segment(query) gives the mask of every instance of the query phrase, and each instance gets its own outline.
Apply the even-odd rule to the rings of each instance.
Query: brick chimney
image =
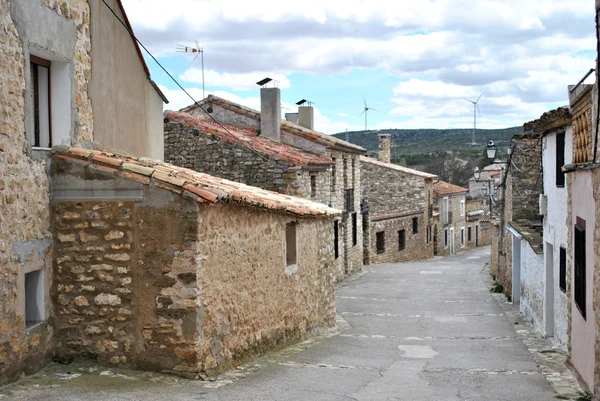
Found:
[[[379,147],[378,158],[380,162],[390,163],[391,155],[391,134],[379,134]]]
[[[277,142],[281,142],[281,119],[280,88],[260,88],[261,102],[261,136],[262,136]]]
[[[298,109],[298,124],[304,127],[309,129],[314,130],[314,110],[313,106],[309,105],[310,106],[300,106]]]

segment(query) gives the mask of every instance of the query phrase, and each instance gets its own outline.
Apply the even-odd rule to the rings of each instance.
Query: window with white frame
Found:
[[[460,239],[461,247],[464,247],[465,245],[465,228],[463,227],[461,227],[460,232]]]
[[[448,246],[448,229],[444,229],[444,248],[447,248]]]
[[[444,223],[447,224],[449,219],[449,202],[448,197],[444,197],[443,199],[443,203],[442,208],[443,208],[442,212],[444,220]]]
[[[45,311],[44,273],[43,269],[39,269],[24,274],[25,294],[25,312],[26,328],[31,327],[45,320],[46,320]]]
[[[465,215],[465,200],[460,200],[460,215],[463,216]]]

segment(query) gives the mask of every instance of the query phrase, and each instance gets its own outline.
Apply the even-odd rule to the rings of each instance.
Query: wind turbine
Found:
[[[469,100],[467,99],[463,99],[473,104],[474,108],[474,125],[472,135],[472,141],[471,146],[475,145],[475,141],[476,121],[477,113],[478,111],[480,115],[481,114],[479,109],[478,104],[479,101],[482,96],[482,94],[480,94],[476,101]]]
[[[369,110],[378,111],[376,109],[368,107],[368,106],[364,97],[363,95],[364,107],[363,111],[360,115],[364,114],[365,116],[365,132],[367,129],[367,120],[368,112]]]

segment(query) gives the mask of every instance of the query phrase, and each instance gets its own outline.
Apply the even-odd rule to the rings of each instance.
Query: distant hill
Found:
[[[378,135],[382,133],[390,134],[392,142],[391,157],[391,162],[435,174],[441,179],[457,185],[467,186],[469,180],[473,175],[474,167],[483,167],[489,163],[485,155],[485,149],[489,140],[493,140],[499,150],[498,158],[502,159],[506,157],[512,136],[523,132],[522,126],[503,129],[489,130],[477,129],[476,134],[477,146],[471,146],[472,129],[396,129],[348,132],[348,140],[367,149],[369,155],[376,155],[378,151]],[[346,132],[333,135],[341,140],[346,138]]]
[[[397,147],[391,152],[396,155],[429,153],[441,151],[467,149],[472,148],[467,144],[471,142],[472,134],[472,129],[389,129],[385,130],[354,131],[348,132],[349,142],[365,147],[370,153],[378,151],[378,134],[382,133],[391,134],[392,141]],[[522,132],[522,127],[513,127],[509,128],[489,130],[477,129],[476,134],[476,140],[480,145],[474,149],[483,150],[491,138],[500,149],[508,149],[511,137]],[[346,139],[346,132],[334,134],[335,138]]]

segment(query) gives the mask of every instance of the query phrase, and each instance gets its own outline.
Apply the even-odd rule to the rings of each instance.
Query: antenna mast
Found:
[[[176,52],[193,53],[197,53],[193,60],[195,61],[200,54],[201,58],[202,78],[202,82],[203,100],[205,97],[205,90],[204,67],[204,56],[203,58],[204,51],[202,46],[201,48],[196,40],[196,48],[183,45],[176,45]]]

